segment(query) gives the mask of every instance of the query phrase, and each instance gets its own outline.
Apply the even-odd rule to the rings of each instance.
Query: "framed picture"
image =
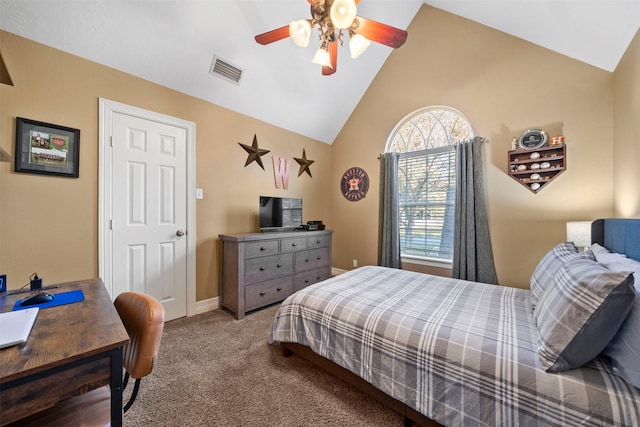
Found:
[[[16,126],[15,172],[52,175],[77,178],[79,174],[79,152],[80,130],[17,117]]]

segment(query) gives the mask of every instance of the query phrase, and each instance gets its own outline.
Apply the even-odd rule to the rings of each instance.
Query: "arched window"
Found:
[[[451,261],[453,257],[453,232],[455,201],[455,146],[457,142],[473,138],[473,131],[470,124],[463,114],[453,108],[442,106],[433,106],[420,109],[407,116],[397,124],[388,139],[385,151],[399,153],[398,175],[401,253],[404,258],[433,259],[439,261]]]

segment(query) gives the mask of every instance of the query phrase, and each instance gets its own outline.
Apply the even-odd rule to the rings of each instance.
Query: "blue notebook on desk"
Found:
[[[71,291],[59,293],[54,294],[54,299],[51,301],[39,304],[28,306],[21,306],[20,304],[24,299],[17,300],[13,307],[12,311],[22,310],[34,307],[37,307],[41,309],[74,303],[84,301],[84,295],[82,290],[75,290]]]

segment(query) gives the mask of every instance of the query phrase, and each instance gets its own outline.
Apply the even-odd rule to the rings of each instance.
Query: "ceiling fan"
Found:
[[[288,25],[255,36],[256,42],[265,45],[290,37],[297,46],[304,47],[308,46],[312,28],[318,26],[320,45],[313,58],[312,62],[322,65],[322,75],[330,75],[336,72],[337,66],[338,43],[342,46],[344,33],[348,33],[350,37],[350,47],[351,57],[355,58],[364,52],[372,41],[394,48],[400,47],[406,40],[408,33],[403,30],[381,23],[358,16],[356,5],[361,0],[307,0],[311,7],[311,13],[312,19],[305,19],[292,22]]]

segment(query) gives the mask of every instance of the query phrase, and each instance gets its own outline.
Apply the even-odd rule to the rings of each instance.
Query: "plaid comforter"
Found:
[[[615,375],[605,360],[595,359],[584,367],[557,374],[545,373],[541,366],[536,349],[537,333],[527,290],[463,281],[380,267],[362,267],[309,287],[294,294],[284,301],[273,322],[270,342],[293,342],[308,346],[318,354],[353,372],[387,394],[412,407],[429,418],[447,426],[602,425],[640,425],[640,391]]]

